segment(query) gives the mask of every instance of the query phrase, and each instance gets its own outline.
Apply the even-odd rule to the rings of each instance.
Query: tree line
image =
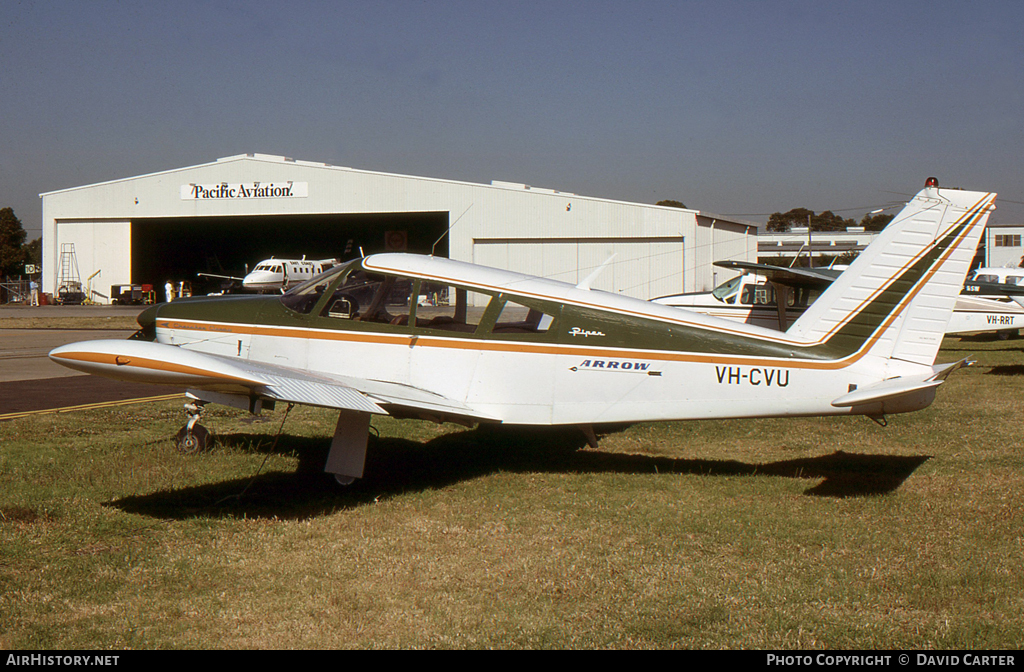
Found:
[[[788,232],[794,227],[809,227],[811,231],[845,231],[847,227],[861,226],[867,231],[880,231],[893,219],[895,215],[883,214],[865,214],[859,223],[852,218],[843,218],[828,210],[819,214],[805,208],[795,208],[785,213],[776,212],[770,216],[767,225],[767,232]]]
[[[811,231],[844,231],[849,227],[861,226],[867,231],[881,231],[895,216],[888,214],[865,214],[859,223],[852,218],[844,218],[828,210],[818,213],[805,208],[795,208],[785,213],[775,212],[769,218],[766,230],[770,232],[787,232],[796,227],[809,227]],[[687,208],[682,202],[675,200],[660,200],[655,205]]]
[[[0,208],[0,277],[16,276],[25,275],[25,264],[34,264],[38,267],[41,263],[41,237],[26,243],[27,235],[21,222],[11,207]]]

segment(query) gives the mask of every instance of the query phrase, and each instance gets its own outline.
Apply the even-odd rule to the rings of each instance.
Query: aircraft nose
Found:
[[[137,316],[137,321],[142,329],[153,328],[155,327],[156,318],[161,306],[162,305],[158,304],[150,307],[145,310]]]

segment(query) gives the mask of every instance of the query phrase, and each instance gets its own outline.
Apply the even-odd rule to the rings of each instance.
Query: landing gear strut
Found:
[[[189,418],[188,423],[176,434],[176,448],[181,454],[192,455],[208,451],[212,446],[212,438],[209,431],[204,427],[198,424],[202,414],[204,402],[197,400],[191,400],[183,406]]]

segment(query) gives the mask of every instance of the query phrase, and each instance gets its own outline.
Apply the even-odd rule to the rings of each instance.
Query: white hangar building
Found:
[[[72,244],[80,282],[105,296],[112,285],[135,283],[161,288],[166,281],[190,280],[197,293],[205,290],[197,272],[224,272],[237,275],[266,258],[350,259],[360,252],[403,251],[426,253],[578,283],[615,254],[591,286],[644,299],[687,291],[706,291],[733,274],[712,266],[713,260],[757,260],[757,226],[688,209],[615,201],[496,181],[489,185],[367,171],[259,154],[226,157],[211,163],[44,193],[42,197],[44,292],[56,294],[58,279],[65,278]]]

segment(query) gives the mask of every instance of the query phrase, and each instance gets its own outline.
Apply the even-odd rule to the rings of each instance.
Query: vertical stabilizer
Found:
[[[958,295],[961,290],[996,196],[991,193],[938,188],[937,180],[929,178],[925,188],[916,195],[872,243],[790,328],[787,333],[812,342],[827,343],[842,352],[852,352],[928,365],[933,364]]]

